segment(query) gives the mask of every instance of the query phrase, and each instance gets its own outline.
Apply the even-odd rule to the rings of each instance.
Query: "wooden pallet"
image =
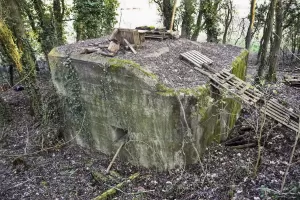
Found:
[[[163,40],[168,38],[170,37],[165,36],[167,35],[161,34],[162,35],[158,34],[146,34],[145,37],[147,39],[158,39]]]
[[[285,76],[284,79],[285,83],[292,86],[298,86],[299,88],[300,84],[300,75],[294,75],[292,76]]]
[[[162,40],[166,39],[173,38],[172,34],[168,32],[165,30],[139,30],[139,32],[143,32],[141,33],[145,34],[145,39],[158,39]]]
[[[211,64],[214,62],[199,52],[193,50],[180,55],[181,58],[191,64],[194,65],[194,69],[209,77],[211,81],[210,84],[214,87],[218,89],[222,89],[227,91],[235,97],[240,99],[244,103],[255,107],[265,114],[271,118],[293,130],[298,132],[299,124],[299,115],[289,110],[285,107],[272,98],[268,100],[264,99],[264,94],[256,88],[250,84],[240,79],[233,74],[228,71],[224,69],[220,72],[213,73],[213,70],[209,70],[207,64]]]
[[[222,70],[221,72],[217,73],[214,74],[210,76],[211,81],[217,88],[226,90],[238,97],[244,102],[250,105],[254,105],[260,100],[263,95],[264,94],[248,83],[240,79],[226,70]]]
[[[181,54],[180,57],[183,59],[188,61],[192,63],[196,66],[198,67],[202,67],[204,63],[205,64],[211,65],[214,62],[206,56],[197,51],[193,50],[192,51],[186,52]]]
[[[269,99],[271,100],[267,100],[264,105],[260,108],[260,111],[270,117],[282,124],[297,132],[299,128],[299,115],[296,114],[280,104],[275,100],[277,99]]]

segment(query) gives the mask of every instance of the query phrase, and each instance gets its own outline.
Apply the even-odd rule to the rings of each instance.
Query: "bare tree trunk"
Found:
[[[221,1],[222,0],[203,0],[203,15],[205,19],[205,26],[207,37],[207,42],[218,42],[218,38],[217,38],[219,34],[218,27],[218,19],[217,21],[218,15],[218,8]]]
[[[63,31],[63,22],[65,11],[65,5],[64,0],[53,0],[53,12],[54,24],[57,40],[57,45],[61,45],[64,44]]]
[[[282,4],[282,0],[278,0],[276,10],[276,30],[274,36],[273,44],[271,48],[269,59],[269,69],[266,79],[271,82],[275,82],[276,80],[276,70],[278,62],[278,57],[279,55],[282,38],[282,31],[283,17]]]
[[[163,19],[163,23],[167,30],[171,29],[170,28],[171,21],[172,17],[172,10],[173,6],[172,5],[171,0],[163,0],[162,12],[164,20]]]
[[[232,0],[228,0],[230,1],[226,2],[226,5],[227,9],[226,7],[227,12],[225,18],[225,28],[223,36],[223,41],[222,39],[223,44],[226,44],[227,40],[227,38],[228,30],[231,24],[233,17],[233,4]]]
[[[163,23],[164,27],[168,30],[170,29],[170,27],[172,16],[173,0],[153,0],[153,2],[157,4],[158,8],[162,15],[163,19]]]
[[[181,36],[184,38],[186,38],[190,39],[191,35],[192,25],[193,27],[194,22],[193,15],[195,11],[194,6],[194,0],[185,0],[184,2],[183,0],[184,10],[182,22]]]
[[[202,21],[203,15],[203,13],[201,1],[199,3],[199,9],[198,13],[197,20],[194,32],[193,32],[191,40],[196,41],[197,41],[197,39],[201,30],[203,29]]]
[[[260,64],[258,70],[256,81],[259,81],[262,77],[265,67],[267,64],[266,55],[267,57],[267,52],[271,35],[273,28],[273,24],[275,9],[277,2],[277,0],[272,0],[270,4],[266,22],[263,37],[263,42],[260,48],[261,50],[261,55]]]
[[[251,0],[250,18],[250,22],[249,27],[247,33],[245,44],[245,47],[248,51],[250,48],[250,46],[252,38],[253,25],[254,25],[255,14],[256,0]]]
[[[44,13],[46,13],[45,9],[45,5],[43,1],[41,0],[33,0],[33,7],[37,14],[37,18],[39,26],[40,26],[41,30],[39,34],[42,48],[44,54],[47,60],[48,54],[53,48],[55,46],[58,44],[56,35],[55,34],[55,27],[52,21],[51,17],[50,17]],[[57,12],[61,12],[59,11],[54,11]]]

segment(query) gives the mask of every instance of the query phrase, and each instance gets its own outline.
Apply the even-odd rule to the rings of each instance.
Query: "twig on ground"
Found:
[[[25,154],[27,154],[27,149],[29,141],[29,133],[27,125],[26,127],[26,134],[27,132],[26,137],[25,144],[24,153]]]
[[[107,175],[108,174],[115,160],[120,152],[122,148],[125,144],[125,141],[123,141],[118,149],[115,154],[108,167],[106,170]]]
[[[61,144],[58,144],[61,146],[67,144],[71,142],[81,133],[85,119],[86,113],[85,113],[83,117],[83,122],[82,120],[81,126],[79,130],[75,136],[74,136],[69,140]],[[53,146],[48,148],[42,149],[38,151],[30,153],[28,153],[21,156],[32,156],[42,152],[45,151],[57,148],[57,145]],[[18,154],[14,154],[16,155],[0,155],[1,158],[1,156],[4,157],[19,157],[22,155]]]
[[[94,200],[103,200],[108,198],[115,194],[118,190],[116,189],[119,189],[123,187],[125,183],[127,183],[128,180],[132,181],[132,180],[136,179],[139,175],[139,173],[136,173],[132,175],[128,178],[129,179],[118,184],[114,187],[107,190],[100,195],[93,199]]]

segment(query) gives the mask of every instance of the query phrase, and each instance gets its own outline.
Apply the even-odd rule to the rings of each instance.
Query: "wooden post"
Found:
[[[170,30],[172,33],[174,21],[176,9],[177,0],[174,0],[174,2],[172,16],[170,27]]]

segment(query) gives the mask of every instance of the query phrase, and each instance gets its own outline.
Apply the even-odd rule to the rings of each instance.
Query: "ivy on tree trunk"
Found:
[[[182,25],[181,36],[184,38],[186,38],[190,39],[191,35],[191,33],[194,23],[195,5],[195,0],[186,0],[184,1],[183,2],[183,7],[184,9],[182,21]]]
[[[5,50],[10,59],[16,67],[20,73],[21,79],[24,83],[26,87],[26,91],[28,92],[31,102],[31,107],[34,113],[35,117],[40,118],[42,114],[41,97],[38,87],[36,83],[35,65],[34,58],[32,53],[31,48],[27,39],[23,21],[20,10],[20,2],[16,0],[0,0],[0,6],[6,9],[5,18],[9,19],[7,24],[3,21],[0,20],[0,31],[1,35],[0,39],[0,43],[3,44]],[[15,40],[11,39],[15,37]]]

